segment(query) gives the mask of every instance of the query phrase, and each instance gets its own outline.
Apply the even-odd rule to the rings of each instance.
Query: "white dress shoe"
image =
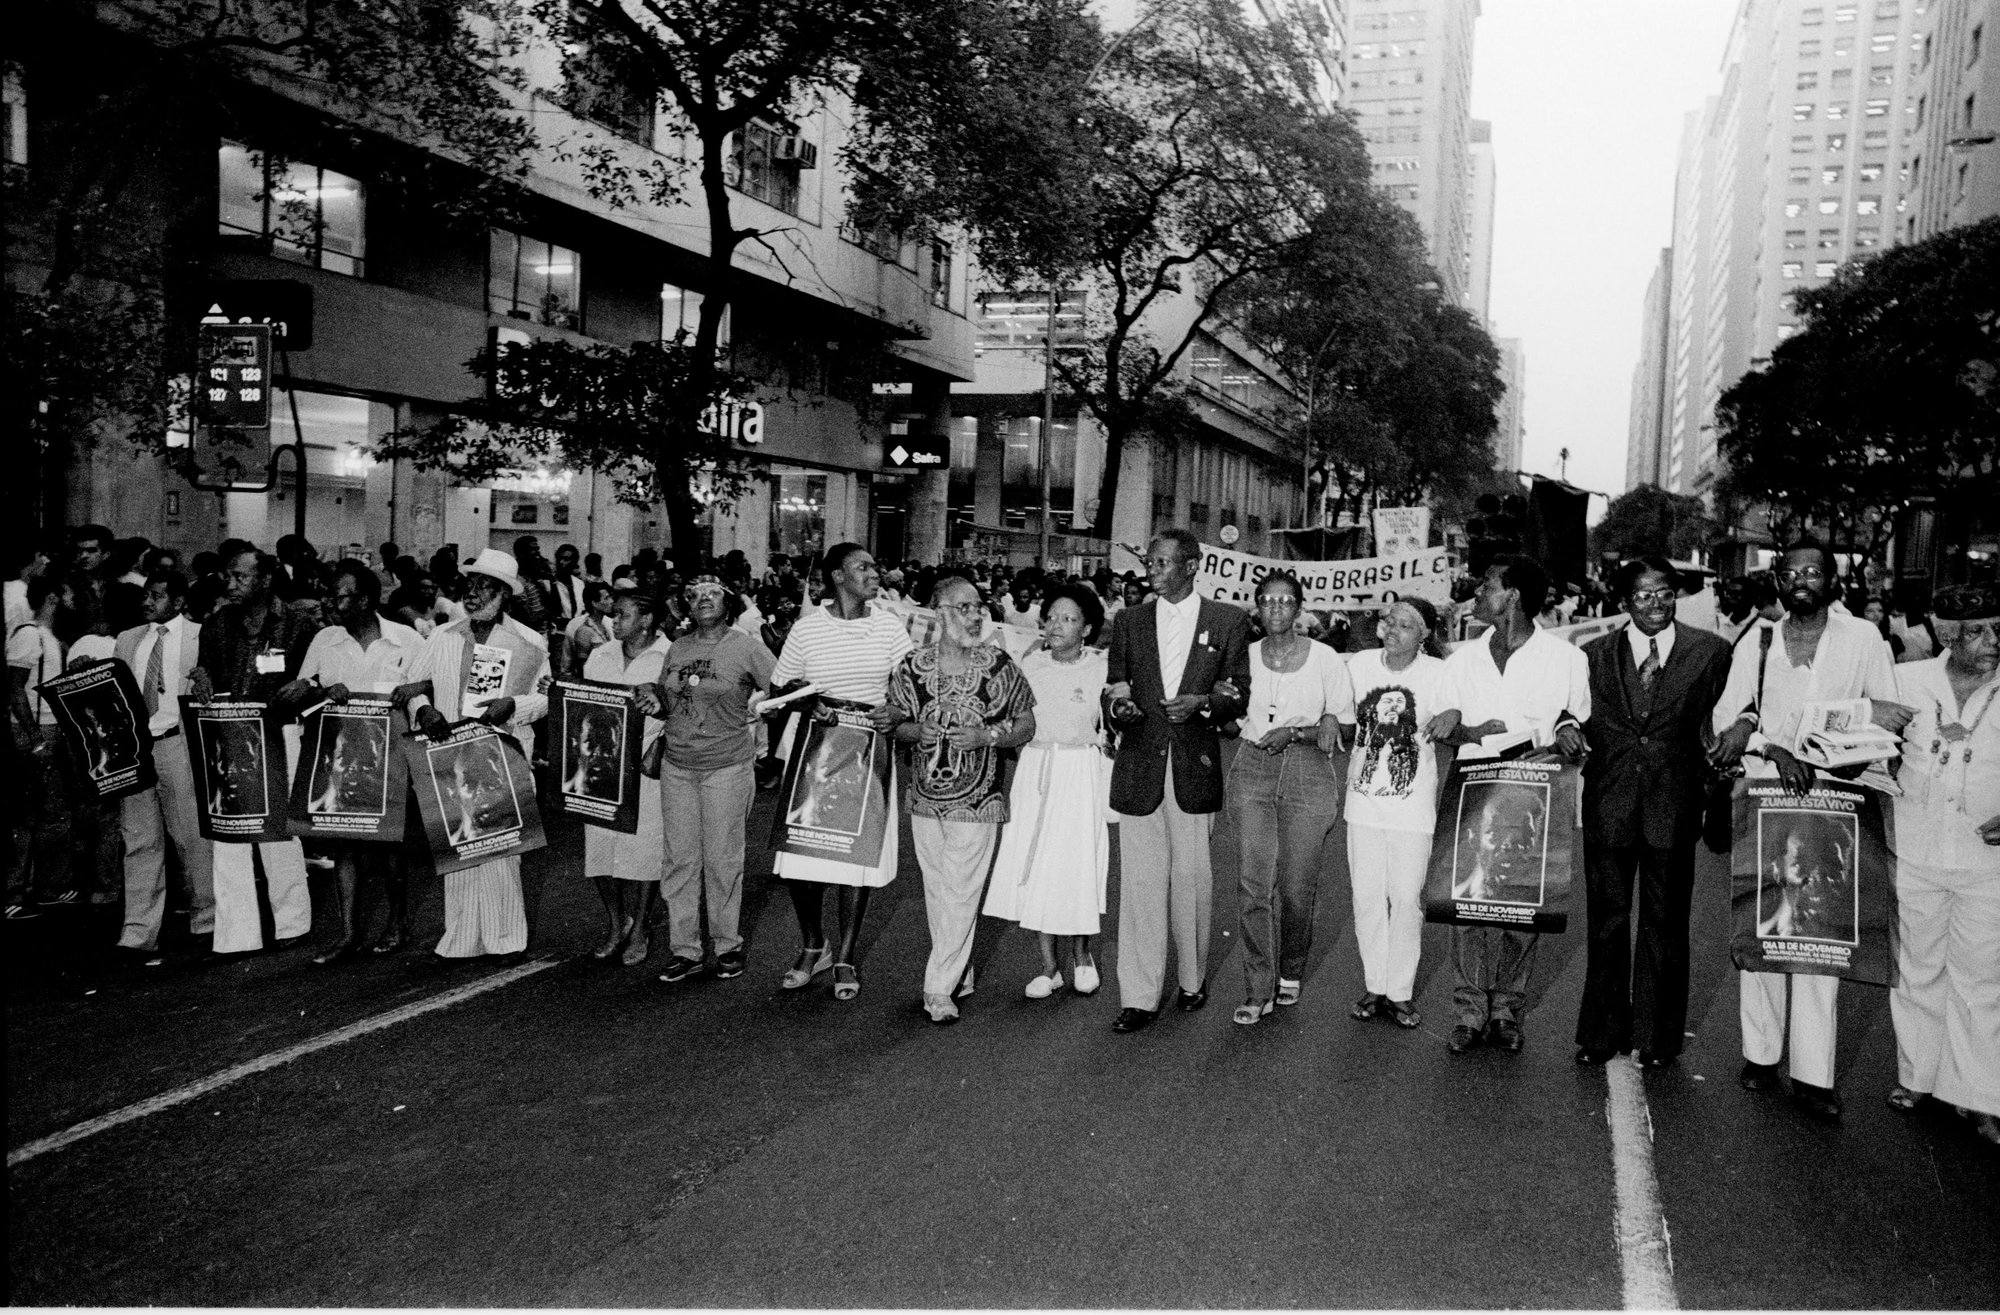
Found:
[[[1075,966],[1073,990],[1080,995],[1092,995],[1098,990],[1100,983],[1099,971],[1094,964],[1079,964]]]
[[[1028,983],[1025,990],[1026,997],[1032,999],[1046,999],[1056,990],[1062,988],[1063,982],[1062,974],[1058,973],[1052,976],[1046,975],[1037,976]]]

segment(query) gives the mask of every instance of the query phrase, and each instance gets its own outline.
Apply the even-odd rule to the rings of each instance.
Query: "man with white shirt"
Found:
[[[1815,771],[1796,757],[1803,715],[1808,703],[1861,698],[1872,700],[1874,723],[1899,733],[1909,721],[1910,710],[1899,704],[1891,650],[1872,623],[1830,609],[1839,582],[1831,552],[1815,540],[1803,540],[1785,549],[1775,579],[1788,615],[1780,622],[1766,624],[1768,635],[1747,633],[1734,647],[1729,676],[1712,718],[1718,741],[1710,758],[1726,768],[1748,754],[1762,761],[1745,767],[1749,776],[1781,778],[1787,790],[1799,794],[1812,788]],[[1789,1065],[1794,1099],[1809,1112],[1828,1119],[1840,1115],[1842,1104],[1835,1085],[1835,1014],[1839,979],[1826,974],[1739,973],[1743,1062],[1739,1083],[1751,1091],[1779,1091],[1778,1063],[1789,1039]]]
[[[328,607],[335,622],[317,633],[308,648],[296,683],[286,693],[295,700],[311,703],[315,692],[332,704],[344,703],[353,694],[389,694],[406,682],[407,672],[423,641],[414,629],[378,614],[381,586],[375,573],[358,560],[346,559],[336,567]],[[380,870],[389,908],[388,926],[374,950],[390,953],[412,941],[404,857],[397,845],[380,842],[339,841],[335,843],[336,888],[342,920],[341,935],[332,948],[314,957],[313,963],[327,966],[350,957],[358,950],[361,932],[357,917],[360,871],[363,865]]]
[[[158,966],[157,948],[167,899],[166,852],[171,843],[191,892],[191,933],[209,935],[214,929],[213,843],[200,836],[198,801],[187,749],[181,735],[180,696],[189,691],[189,676],[197,661],[201,626],[182,615],[188,585],[179,571],[155,571],[146,579],[142,624],[118,635],[114,655],[133,675],[147,710],[157,785],[122,799],[120,821],[124,842],[124,920],[117,946],[150,966]]]
[[[1500,556],[1489,567],[1474,596],[1472,617],[1493,627],[1489,633],[1462,646],[1447,659],[1439,701],[1443,709],[1424,729],[1431,739],[1457,746],[1460,762],[1527,756],[1581,761],[1587,750],[1582,725],[1592,711],[1588,664],[1580,649],[1535,624],[1548,599],[1549,580],[1541,564],[1528,556]],[[1446,1044],[1456,1055],[1484,1042],[1514,1053],[1524,1045],[1520,1027],[1539,934],[1510,928],[1454,926],[1451,933],[1456,1023]]]

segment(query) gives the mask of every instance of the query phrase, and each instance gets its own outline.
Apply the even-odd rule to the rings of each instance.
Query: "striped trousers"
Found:
[[[520,877],[520,856],[508,856],[442,876],[445,932],[434,952],[444,958],[461,958],[510,953],[525,949],[529,937]]]

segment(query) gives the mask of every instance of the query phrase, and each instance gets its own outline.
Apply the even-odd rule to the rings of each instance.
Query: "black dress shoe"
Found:
[[[1739,1084],[1746,1090],[1756,1092],[1773,1092],[1781,1090],[1782,1086],[1776,1064],[1763,1064],[1745,1060],[1739,1074]]]
[[[1636,1055],[1636,1062],[1641,1069],[1652,1070],[1663,1068],[1672,1062],[1676,1056],[1669,1054],[1663,1054],[1643,1049]]]
[[[1197,1011],[1204,1007],[1208,1000],[1208,993],[1205,981],[1201,988],[1193,992],[1181,991],[1177,1003],[1177,1007],[1184,1012],[1192,1012]]]
[[[1580,1046],[1575,1053],[1575,1063],[1582,1066],[1602,1066],[1616,1055],[1617,1051],[1607,1048],[1597,1048],[1586,1046]]]
[[[1122,1008],[1112,1026],[1112,1030],[1117,1033],[1130,1033],[1139,1031],[1151,1025],[1158,1018],[1158,1011],[1129,1008]]]
[[[1447,1039],[1447,1049],[1454,1054],[1462,1054],[1479,1045],[1481,1041],[1481,1031],[1469,1025],[1461,1024],[1453,1028]]]
[[[1489,1022],[1487,1029],[1487,1038],[1488,1043],[1509,1053],[1519,1052],[1523,1048],[1524,1038],[1521,1029],[1516,1021],[1509,1019],[1494,1019]]]
[[[1792,1086],[1792,1095],[1794,1102],[1807,1112],[1819,1118],[1830,1119],[1838,1118],[1843,1110],[1843,1104],[1836,1089],[1804,1083],[1794,1079]]]

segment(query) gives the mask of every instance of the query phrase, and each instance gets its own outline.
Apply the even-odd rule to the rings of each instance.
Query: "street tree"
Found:
[[[1592,549],[1597,554],[1612,553],[1622,560],[1650,554],[1686,560],[1707,543],[1710,519],[1700,498],[1672,493],[1645,482],[1611,499],[1604,518],[1590,530]]]
[[[1801,330],[1776,346],[1767,365],[1745,375],[1724,394],[1718,407],[1718,449],[1727,462],[1724,493],[1768,504],[1783,531],[1815,526],[1840,548],[1866,548],[1899,509],[1919,500],[1933,502],[1943,513],[1965,515],[1990,509],[2000,478],[2000,217],[1847,264],[1829,283],[1794,295]]]

